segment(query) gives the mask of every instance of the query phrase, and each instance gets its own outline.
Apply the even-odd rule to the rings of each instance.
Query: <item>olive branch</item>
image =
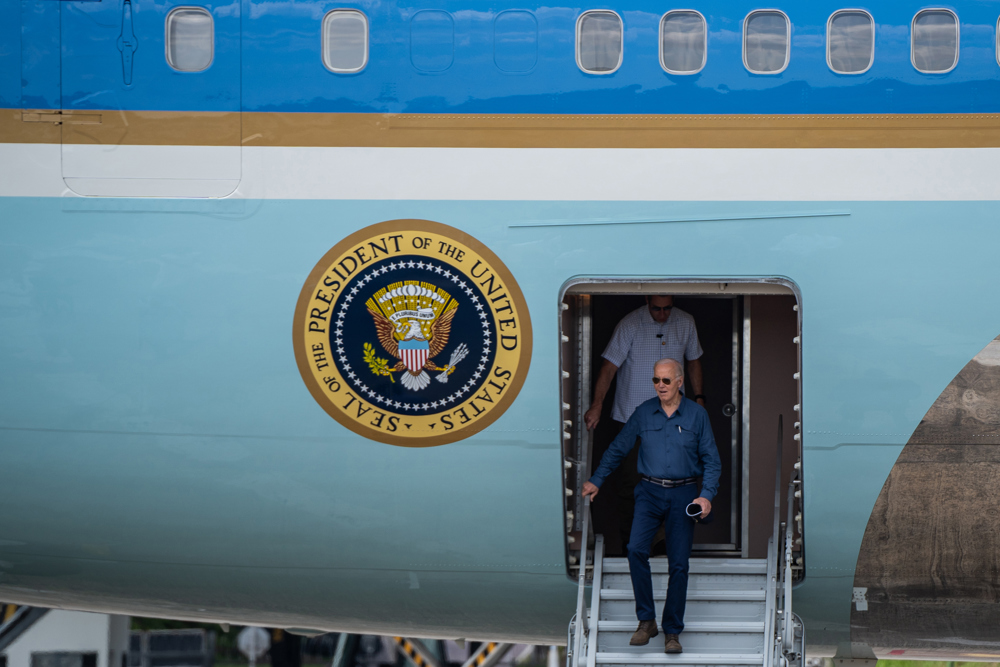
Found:
[[[363,356],[364,360],[369,366],[372,373],[378,376],[387,376],[394,383],[395,381],[392,375],[392,372],[388,365],[388,360],[375,357],[375,350],[372,344],[368,343],[364,343],[364,349]]]

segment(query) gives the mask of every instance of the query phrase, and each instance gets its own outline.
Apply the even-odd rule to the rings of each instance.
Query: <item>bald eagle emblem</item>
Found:
[[[392,367],[387,360],[375,358],[374,346],[365,343],[365,359],[374,374],[387,376],[394,382],[393,373],[400,373],[400,382],[408,389],[415,391],[426,388],[432,380],[426,371],[440,371],[435,379],[445,384],[457,365],[468,353],[468,349],[463,342],[453,351],[448,365],[441,367],[432,360],[443,352],[449,341],[451,325],[459,304],[449,293],[427,282],[409,280],[391,284],[379,290],[366,302],[367,310],[373,319],[379,342],[386,352],[398,361]]]

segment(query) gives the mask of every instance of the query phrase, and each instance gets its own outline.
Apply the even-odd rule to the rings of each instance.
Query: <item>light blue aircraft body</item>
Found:
[[[748,72],[742,51],[746,16],[765,7],[736,1],[696,7],[708,25],[705,67],[690,76],[663,71],[658,28],[666,7],[639,0],[599,7],[300,1],[198,3],[214,21],[212,63],[197,73],[172,69],[164,25],[179,2],[2,0],[0,21],[0,599],[23,604],[271,626],[429,637],[561,643],[576,600],[567,517],[578,497],[567,480],[560,304],[577,283],[781,285],[794,297],[800,324],[800,411],[784,413],[788,438],[800,420],[804,571],[794,599],[812,645],[834,647],[846,643],[963,656],[995,652],[997,519],[994,481],[999,367],[989,345],[1000,333],[1000,264],[996,258],[1000,155],[1000,67],[997,60],[997,1],[942,6],[959,17],[958,62],[946,73],[921,73],[911,61],[912,22],[923,5],[889,1],[862,8],[874,17],[874,61],[864,74],[837,74],[826,60],[828,19],[842,7],[826,2],[782,8],[791,23],[788,65],[774,75]],[[348,426],[319,400],[296,353],[305,321],[295,309],[326,254],[361,229],[396,219],[448,225],[454,239],[490,251],[524,297],[519,328],[531,336],[510,403],[490,414],[490,424],[435,446],[399,446]],[[621,66],[608,75],[582,72],[574,55],[578,18],[589,9],[616,11],[625,27]],[[365,66],[344,74],[323,66],[322,24],[329,11],[345,9],[366,16]],[[853,601],[858,587],[888,614],[870,622]],[[913,468],[923,480],[953,480],[955,484],[886,483]],[[942,457],[904,459],[904,448],[933,446]],[[938,425],[944,436],[920,440],[920,429]],[[498,17],[515,10],[509,40]],[[378,355],[396,363],[365,329]]]

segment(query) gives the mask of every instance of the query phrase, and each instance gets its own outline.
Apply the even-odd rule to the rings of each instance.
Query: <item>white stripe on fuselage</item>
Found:
[[[985,200],[1000,199],[1000,148],[882,149],[564,149],[243,147],[242,152],[242,180],[232,197],[251,199],[454,200],[518,200],[739,201],[812,200],[816,201]],[[0,196],[76,196],[61,176],[62,152],[57,144],[0,144]],[[144,162],[160,166],[183,153],[174,147],[128,146],[109,151],[99,146],[87,146],[88,158],[77,145],[74,149],[74,176],[79,176],[87,158],[95,162],[94,174],[113,174],[115,155],[129,154],[129,163]],[[116,191],[112,182],[109,190],[123,195],[137,191],[132,186]]]

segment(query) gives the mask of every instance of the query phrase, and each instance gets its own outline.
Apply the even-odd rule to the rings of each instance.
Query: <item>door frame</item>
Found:
[[[568,489],[578,495],[580,480],[588,477],[592,434],[579,423],[585,407],[581,401],[589,396],[591,341],[588,299],[585,320],[568,327],[565,316],[576,314],[568,312],[567,297],[603,295],[647,295],[667,293],[677,296],[733,296],[733,332],[732,351],[733,367],[732,400],[736,410],[732,417],[735,426],[731,429],[732,465],[732,485],[740,491],[732,493],[730,543],[695,545],[694,551],[701,555],[722,555],[747,558],[749,548],[749,504],[750,482],[749,447],[743,445],[750,442],[750,339],[752,320],[752,295],[791,295],[801,304],[801,292],[793,281],[777,276],[747,277],[600,277],[578,276],[565,281],[558,293],[560,372],[564,381],[560,382],[559,431],[572,452],[576,463],[582,467],[569,482],[568,468],[563,466]],[[566,511],[576,511],[569,525],[579,524],[581,506],[571,508],[570,495],[566,503]],[[566,406],[574,412],[575,429],[567,429]],[[581,546],[567,541],[567,562],[571,548],[578,552]],[[565,376],[566,371],[576,371],[576,379]],[[739,471],[734,463],[738,461],[742,464]]]

